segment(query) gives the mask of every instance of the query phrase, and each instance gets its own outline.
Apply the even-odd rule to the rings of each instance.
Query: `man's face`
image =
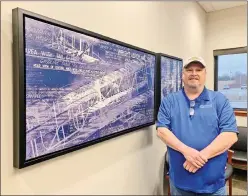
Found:
[[[206,74],[206,70],[201,64],[196,62],[196,63],[193,62],[186,67],[188,68],[184,68],[182,78],[184,85],[190,88],[196,89],[202,87],[204,84],[205,86]]]

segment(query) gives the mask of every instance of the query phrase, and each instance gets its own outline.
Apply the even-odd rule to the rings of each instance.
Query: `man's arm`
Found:
[[[228,100],[223,94],[219,93],[218,95],[217,93],[217,110],[219,121],[219,126],[220,134],[204,149],[200,152],[204,155],[209,159],[221,154],[226,151],[238,140],[237,133],[238,133],[237,129],[236,118],[234,114],[233,109],[230,104]]]
[[[177,151],[183,154],[184,149],[185,149],[189,146],[187,146],[183,143],[168,129],[164,127],[161,127],[157,128],[157,134],[160,139],[167,145]]]
[[[196,167],[199,168],[201,168],[207,161],[207,160],[204,156],[204,154],[202,154],[198,151],[186,145],[182,142],[168,129],[164,127],[158,127],[157,130],[157,134],[160,139],[167,145],[177,151],[183,154],[186,160],[187,160]]]
[[[159,108],[157,122],[157,134],[160,139],[167,145],[175,150],[181,152],[182,154],[182,149],[187,147],[183,144],[169,129],[171,121],[172,103],[172,102],[169,95],[163,99],[161,104]]]
[[[215,140],[213,142],[200,152],[205,157],[208,159],[210,159],[226,151],[238,140],[237,135],[236,133],[232,132],[223,132],[218,136],[217,136]],[[185,169],[189,171],[190,172],[194,173],[199,169],[193,166],[190,162],[186,160],[183,165]]]
[[[229,149],[234,143],[238,141],[237,133],[233,132],[222,132],[222,133],[218,135],[212,143],[211,143],[205,148],[201,151],[199,152],[201,153],[208,159],[209,159],[221,154]]]

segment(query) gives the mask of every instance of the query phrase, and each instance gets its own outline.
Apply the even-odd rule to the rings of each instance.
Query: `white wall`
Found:
[[[193,55],[200,55],[204,57],[206,15],[196,2],[133,2],[129,1],[123,2],[79,2],[34,2],[30,1],[24,2],[2,2],[1,15],[1,63],[2,67],[1,74],[1,118],[1,165],[2,195],[10,194],[14,195],[21,194],[48,195],[60,194],[152,194],[158,191],[161,195],[162,165],[163,155],[166,149],[164,144],[158,140],[153,126],[86,148],[82,150],[20,170],[14,169],[12,165],[13,153],[13,124],[12,111],[13,107],[12,80],[12,55],[11,51],[12,37],[12,16],[11,12],[12,8],[19,7],[96,32],[155,52],[161,52],[184,58]]]
[[[244,6],[240,6],[232,8],[219,11],[211,12],[207,14],[206,40],[206,62],[209,66],[208,71],[208,75],[207,86],[212,89],[214,88],[214,67],[213,50],[220,49],[226,49],[231,48],[242,47],[247,46],[247,5],[242,5]],[[247,126],[247,117],[236,117],[238,126]]]

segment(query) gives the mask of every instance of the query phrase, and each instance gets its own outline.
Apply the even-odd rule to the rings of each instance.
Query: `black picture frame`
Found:
[[[170,55],[163,53],[157,53],[157,75],[158,81],[156,85],[157,90],[156,91],[156,114],[158,113],[159,109],[162,99],[161,100],[162,88],[162,84],[161,86],[162,80],[162,70],[161,72],[162,66],[162,58],[166,58],[170,60],[175,61],[181,64],[179,74],[175,74],[177,75],[175,76],[180,78],[180,85],[178,87],[180,90],[182,87],[182,76],[183,60],[182,58]],[[178,90],[175,90],[171,92],[175,92]],[[169,78],[168,79],[169,81]],[[157,120],[157,117],[156,118]]]
[[[155,110],[156,100],[156,85],[157,81],[156,70],[156,66],[157,62],[156,53],[151,51],[128,44],[81,28],[72,25],[53,19],[20,8],[16,8],[12,10],[13,44],[13,51],[14,75],[13,79],[14,85],[13,89],[14,97],[14,139],[14,149],[13,166],[20,169],[29,166],[75,151],[98,143],[142,128],[147,127],[154,124],[156,116]],[[24,18],[26,17],[57,26],[61,28],[61,27],[74,32],[79,33],[99,39],[125,47],[154,56],[155,58],[154,71],[153,90],[154,94],[153,99],[154,106],[153,111],[153,119],[151,122],[134,127],[118,132],[78,145],[74,146],[51,153],[43,155],[27,160],[26,159],[26,83],[26,79],[25,42],[24,36],[25,36],[24,28],[25,23]]]

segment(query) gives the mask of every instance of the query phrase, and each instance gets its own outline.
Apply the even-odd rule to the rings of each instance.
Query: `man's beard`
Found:
[[[197,84],[192,84],[194,85],[188,85],[189,89],[193,92],[197,93],[200,89],[201,85]]]
[[[192,89],[196,89],[199,88],[199,85],[195,85],[197,84],[193,85],[188,85],[188,87]]]

